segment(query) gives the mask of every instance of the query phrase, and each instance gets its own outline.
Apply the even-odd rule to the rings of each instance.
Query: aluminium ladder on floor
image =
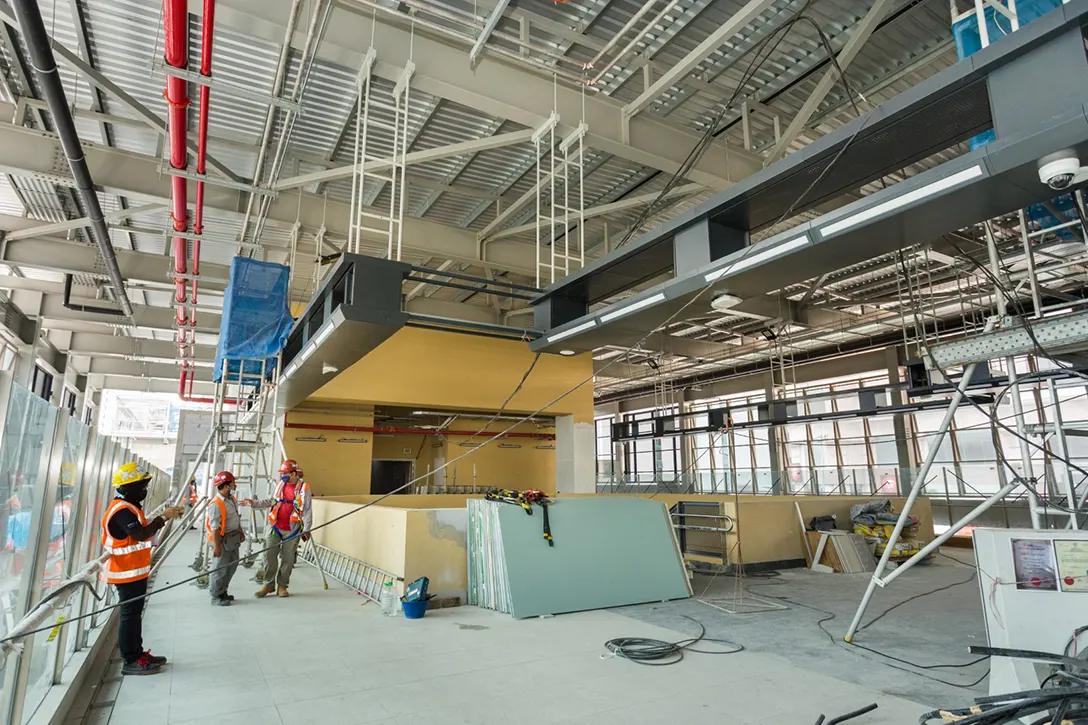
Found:
[[[401,578],[342,553],[315,543],[310,547],[299,547],[298,552],[299,559],[313,566],[323,568],[326,574],[354,590],[365,598],[376,603],[380,601],[381,588],[388,582],[397,583]],[[317,555],[321,557],[320,563],[316,559]]]

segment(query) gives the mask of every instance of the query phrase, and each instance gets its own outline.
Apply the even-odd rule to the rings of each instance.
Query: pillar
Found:
[[[892,416],[897,457],[897,479],[899,483],[900,495],[906,496],[913,481],[913,471],[918,468],[911,439],[907,414],[897,413]],[[900,365],[900,347],[892,346],[884,349],[889,384],[896,385],[903,381]],[[903,389],[890,389],[888,402],[892,405],[901,405],[907,401]]]
[[[788,494],[784,479],[786,474],[782,454],[782,448],[780,444],[781,430],[779,425],[770,425],[768,429],[767,438],[768,442],[772,481],[770,493],[779,495]],[[773,368],[764,374],[764,380],[765,400],[768,407],[768,414],[774,417],[773,404],[776,400],[774,373]]]
[[[595,461],[595,430],[593,422],[577,422],[573,415],[557,416],[555,429],[556,481],[556,493],[592,494],[596,492]]]

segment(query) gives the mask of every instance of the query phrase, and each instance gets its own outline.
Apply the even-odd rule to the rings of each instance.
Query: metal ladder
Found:
[[[387,583],[400,581],[401,578],[337,551],[315,543],[310,547],[299,547],[299,559],[315,567],[322,567],[327,575],[346,585],[370,601],[378,603],[382,587]],[[321,556],[321,565],[315,560],[315,556]]]

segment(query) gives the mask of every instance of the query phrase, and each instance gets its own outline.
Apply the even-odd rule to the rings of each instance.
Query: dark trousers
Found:
[[[146,599],[140,598],[147,592],[149,579],[145,578],[138,581],[116,584],[120,603],[118,625],[118,648],[123,659],[126,664],[136,662],[143,652],[142,639],[142,615],[144,610]]]

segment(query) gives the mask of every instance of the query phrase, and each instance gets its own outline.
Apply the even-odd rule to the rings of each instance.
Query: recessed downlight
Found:
[[[559,350],[559,354],[563,356],[574,356],[576,353],[576,351],[569,349]]]

